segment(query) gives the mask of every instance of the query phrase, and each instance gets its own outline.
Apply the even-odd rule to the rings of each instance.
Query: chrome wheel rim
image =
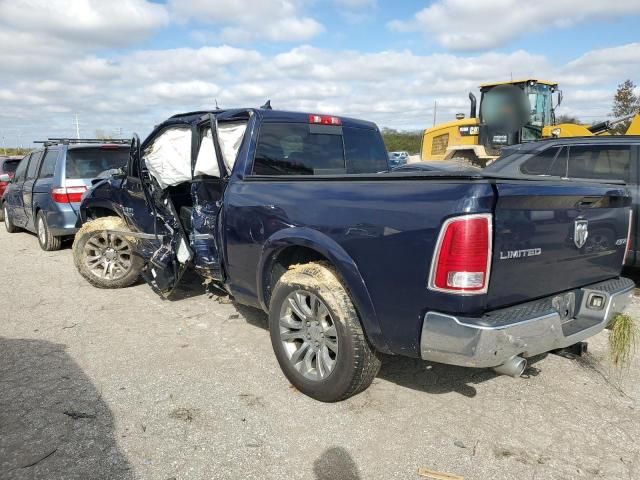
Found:
[[[40,218],[38,218],[37,230],[38,238],[42,246],[46,244],[46,232],[44,224],[44,220],[41,216]]]
[[[292,366],[308,380],[319,381],[326,379],[332,372],[338,359],[338,340],[335,322],[327,307],[319,297],[312,293],[300,289],[289,294],[286,298],[280,311],[279,330],[280,339],[288,359]]]
[[[10,220],[8,214],[8,210],[6,206],[4,208],[4,220],[5,226],[7,229],[7,231],[10,227]]]
[[[131,270],[132,264],[132,249],[129,243],[122,237],[118,235],[108,234],[103,231],[95,234],[88,239],[84,247],[84,251],[85,265],[93,275],[101,279],[116,280],[123,278]]]

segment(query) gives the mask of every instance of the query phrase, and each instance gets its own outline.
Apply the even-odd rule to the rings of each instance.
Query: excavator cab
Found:
[[[543,137],[543,129],[547,126],[555,124],[554,105],[554,93],[558,92],[558,103],[562,100],[557,84],[545,81],[529,79],[516,81],[481,85],[480,89],[481,95],[479,125],[479,145],[484,146],[486,154],[490,156],[497,156],[503,146],[538,140]]]
[[[425,130],[423,134],[421,156],[422,160],[439,160],[460,159],[479,166],[484,166],[499,155],[502,147],[540,139],[555,123],[554,109],[561,102],[562,96],[557,83],[534,79],[525,79],[514,81],[483,84],[479,87],[481,92],[479,116],[476,107],[476,97],[470,92],[471,109],[469,118],[464,118],[464,114],[459,114],[454,121],[441,124]]]

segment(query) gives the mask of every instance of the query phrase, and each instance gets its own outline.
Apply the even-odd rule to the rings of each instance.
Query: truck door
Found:
[[[220,142],[218,120],[210,113],[206,119],[198,125],[197,132],[198,147],[193,166],[193,181],[191,187],[191,193],[193,204],[190,212],[184,212],[189,221],[189,225],[191,245],[195,253],[194,266],[201,276],[219,283],[224,283],[224,277],[221,261],[219,241],[220,241],[219,216],[224,192],[230,171],[224,161],[222,149]]]
[[[180,124],[162,129],[146,140],[144,145],[133,154],[137,156],[134,162],[137,166],[137,175],[141,191],[137,191],[137,182],[130,181],[128,194],[135,196],[142,193],[147,208],[155,222],[145,228],[153,230],[136,234],[147,246],[145,254],[146,265],[142,272],[143,279],[158,293],[166,297],[172,293],[186,270],[191,264],[194,256],[189,244],[189,236],[180,218],[179,212],[185,202],[190,203],[190,185],[192,178],[192,161],[194,148],[193,131],[190,125]]]
[[[42,158],[43,156],[43,151],[38,151],[33,153],[28,167],[25,180],[22,187],[22,196],[23,202],[22,202],[24,214],[25,228],[33,230],[35,228],[33,206],[33,190]]]

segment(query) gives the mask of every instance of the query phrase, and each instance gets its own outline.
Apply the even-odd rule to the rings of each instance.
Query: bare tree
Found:
[[[636,113],[640,110],[640,100],[639,96],[635,94],[636,85],[632,80],[628,79],[620,84],[619,83],[614,99],[611,116],[618,118]],[[624,134],[628,128],[630,120],[619,123],[612,128],[612,133],[619,134]]]

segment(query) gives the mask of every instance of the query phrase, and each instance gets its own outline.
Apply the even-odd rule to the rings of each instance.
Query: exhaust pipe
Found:
[[[470,118],[476,118],[477,114],[477,103],[475,95],[471,92],[469,94],[469,98],[471,103],[470,108]]]
[[[503,364],[492,368],[497,373],[503,375],[507,375],[513,377],[517,377],[521,376],[525,369],[527,365],[527,361],[523,358],[519,356],[512,357]]]

